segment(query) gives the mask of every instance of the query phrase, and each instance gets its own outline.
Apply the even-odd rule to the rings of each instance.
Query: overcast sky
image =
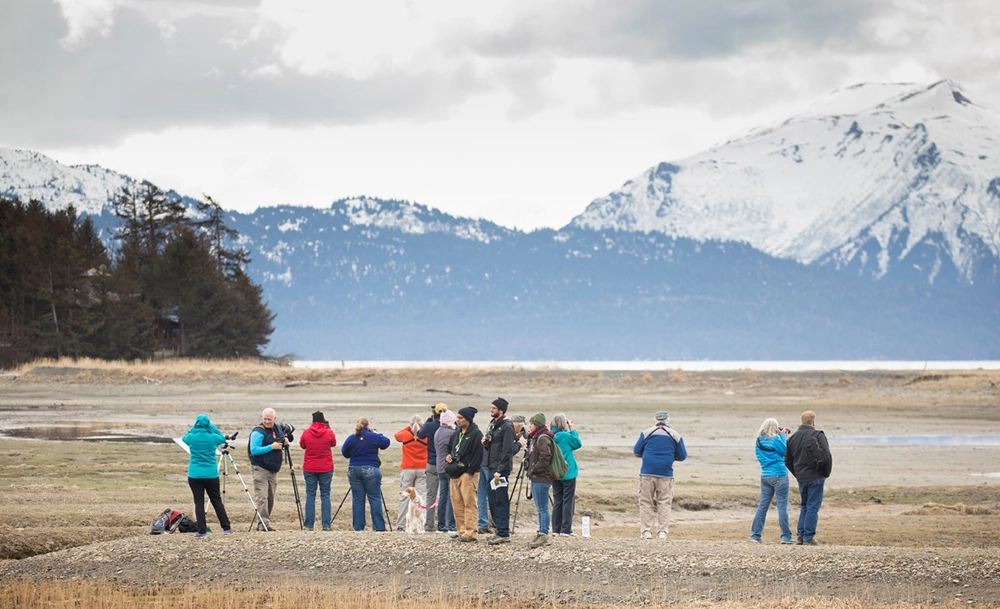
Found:
[[[340,198],[360,195],[411,200],[460,216],[480,217],[517,228],[560,227],[601,196],[660,161],[680,160],[752,127],[782,119],[836,89],[867,81],[931,83],[946,78],[960,83],[975,102],[1000,111],[1000,4],[994,0],[566,0],[530,1],[147,0],[0,0],[0,146],[38,150],[66,164],[95,163],[194,197],[209,194],[227,208],[243,210],[284,203],[325,206]]]

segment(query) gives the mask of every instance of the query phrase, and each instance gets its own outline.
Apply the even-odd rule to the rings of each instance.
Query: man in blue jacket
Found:
[[[265,408],[262,412],[262,421],[251,432],[249,443],[251,470],[253,479],[255,500],[261,519],[258,530],[262,531],[275,530],[271,525],[270,516],[273,509],[277,483],[277,474],[281,467],[283,458],[282,450],[289,442],[281,425],[276,423],[276,414],[274,408]]]
[[[673,465],[675,461],[686,460],[687,454],[683,439],[678,432],[667,424],[668,413],[662,410],[655,413],[655,424],[642,431],[633,449],[634,454],[642,459],[640,474],[639,499],[639,514],[641,534],[641,539],[652,539],[654,527],[659,538],[666,540],[668,536],[668,527],[673,495]]]

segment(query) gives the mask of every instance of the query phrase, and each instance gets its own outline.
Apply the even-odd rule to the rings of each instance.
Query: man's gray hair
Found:
[[[272,416],[276,416],[276,413],[274,409],[270,407],[268,407],[263,409],[262,414],[262,418],[268,416],[268,415]]]

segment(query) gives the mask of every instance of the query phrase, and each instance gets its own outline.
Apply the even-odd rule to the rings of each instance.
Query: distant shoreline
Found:
[[[782,360],[775,361],[757,360],[725,361],[716,360],[668,361],[510,361],[454,360],[450,361],[418,360],[303,360],[293,362],[293,367],[311,369],[464,369],[511,370],[620,371],[660,371],[679,370],[691,372],[726,371],[795,372],[838,371],[909,371],[1000,370],[1000,360],[894,360],[880,361],[858,360],[810,360],[804,361]]]

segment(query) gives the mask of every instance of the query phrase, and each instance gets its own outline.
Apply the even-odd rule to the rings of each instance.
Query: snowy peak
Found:
[[[744,242],[772,255],[809,264],[820,260],[847,267],[863,254],[865,272],[880,278],[922,244],[932,242],[942,258],[968,279],[984,251],[995,259],[1000,255],[1000,116],[976,104],[960,86],[947,80],[927,86],[891,84],[861,85],[838,91],[810,107],[807,112],[675,163],[662,163],[626,183],[618,190],[593,202],[570,225],[583,229],[655,232],[694,239]]]
[[[365,197],[338,200],[330,208],[330,215],[343,217],[346,231],[348,225],[352,226],[396,229],[407,234],[454,234],[460,238],[487,243],[502,237],[511,232],[495,224],[479,219],[458,218],[420,204],[403,201],[388,201]]]
[[[72,205],[79,213],[99,214],[109,199],[123,187],[134,184],[135,180],[96,165],[65,166],[42,154],[31,151],[0,148],[0,195],[18,198],[24,201],[35,199],[43,202],[51,209],[64,209]]]

